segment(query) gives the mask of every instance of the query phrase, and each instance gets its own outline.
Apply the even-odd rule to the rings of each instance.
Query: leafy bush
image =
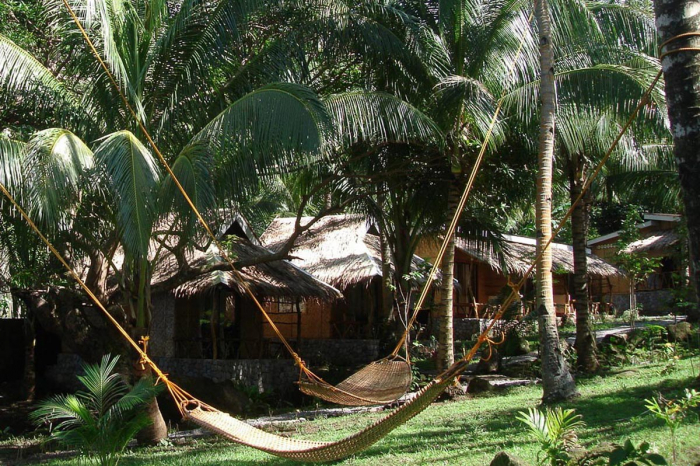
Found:
[[[559,466],[568,464],[572,459],[569,452],[578,446],[578,439],[575,429],[585,425],[580,416],[575,414],[573,409],[563,410],[559,407],[552,409],[547,407],[545,412],[530,408],[527,413],[519,412],[517,418],[525,424],[540,445],[540,451],[537,456],[538,464],[543,465]]]
[[[679,400],[669,399],[663,398],[660,394],[656,397],[645,400],[647,409],[651,412],[658,418],[663,420],[669,428],[671,432],[671,436],[673,459],[675,463],[676,457],[676,431],[686,416],[689,409],[700,405],[700,394],[694,390],[685,389],[685,396]]]
[[[139,431],[151,422],[143,410],[136,409],[154,397],[157,391],[151,380],[142,379],[130,389],[117,373],[112,373],[119,358],[105,355],[99,365],[83,365],[84,375],[77,377],[87,390],[80,391],[73,395],[59,395],[39,403],[38,408],[29,416],[37,424],[49,423],[52,428],[51,437],[66,447],[78,449],[82,455],[97,460],[101,466],[112,466],[117,464],[121,454],[128,443]]]
[[[623,445],[617,445],[611,451],[603,453],[598,453],[587,457],[579,463],[582,466],[659,466],[668,465],[667,461],[664,457],[657,453],[650,451],[650,444],[647,442],[643,442],[636,448],[629,438]]]

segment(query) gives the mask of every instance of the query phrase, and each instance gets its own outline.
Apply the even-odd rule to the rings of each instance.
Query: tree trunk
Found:
[[[586,247],[588,224],[588,204],[585,198],[575,208],[571,217],[571,221],[574,267],[573,284],[573,296],[576,315],[576,339],[575,346],[577,354],[577,364],[579,369],[585,372],[594,372],[600,367],[596,355],[596,343],[591,329],[589,296],[588,291],[588,276]],[[582,159],[581,155],[576,154],[571,156],[570,167],[570,198],[572,203],[577,199],[581,192],[584,181]]]
[[[157,399],[153,398],[143,408],[152,423],[138,432],[136,436],[137,440],[140,445],[155,445],[167,437],[167,426],[160,411]],[[132,360],[131,369],[133,382],[144,377],[152,377],[152,372],[149,366],[142,366],[138,358],[137,353],[130,348],[130,355],[134,355],[138,359]],[[143,328],[135,328],[131,333],[132,337],[135,341],[139,341],[142,337],[147,335],[147,329]]]
[[[700,301],[700,158],[697,151],[700,146],[700,67],[700,51],[681,51],[664,56],[661,63],[664,73],[666,97],[674,144],[674,154],[677,161],[688,231],[691,279],[696,293],[696,306],[688,311],[688,320],[697,322],[700,318],[700,310],[697,305]],[[700,31],[700,2],[696,0],[656,0],[654,4],[659,42],[663,43],[676,36],[684,33]],[[700,37],[690,36],[674,40],[665,47],[665,52],[681,48],[700,47]]]
[[[24,320],[25,346],[23,383],[22,384],[23,398],[27,401],[34,401],[36,393],[36,380],[35,357],[35,351],[36,341],[35,328],[33,320],[29,315]]]
[[[393,280],[391,262],[391,250],[386,229],[383,221],[379,230],[382,266],[382,303],[380,325],[387,325],[393,318],[393,305],[394,299]]]
[[[439,329],[437,353],[437,369],[441,371],[452,365],[454,361],[453,309],[453,275],[455,251],[455,232],[447,239],[448,243],[441,265],[442,278],[441,295],[441,300],[437,308],[437,314],[439,325]],[[457,181],[453,180],[451,183],[448,194],[447,217],[449,221],[453,218],[458,206],[460,193],[459,192]]]
[[[539,32],[541,75],[540,95],[542,106],[541,111],[539,145],[539,170],[537,186],[536,220],[537,230],[537,248],[538,256],[551,236],[552,170],[554,149],[555,97],[554,75],[549,12],[546,0],[537,0],[534,5]],[[542,366],[543,403],[569,398],[578,394],[576,387],[561,351],[553,300],[551,247],[547,247],[537,265],[537,305],[539,320],[539,330]]]

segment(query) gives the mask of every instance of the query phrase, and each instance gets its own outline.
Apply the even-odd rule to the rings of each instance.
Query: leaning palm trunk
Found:
[[[575,208],[571,217],[571,225],[574,263],[573,288],[573,296],[576,314],[576,339],[577,365],[583,372],[593,372],[597,370],[599,365],[596,355],[596,343],[591,329],[590,314],[590,307],[588,291],[588,275],[586,249],[588,218],[588,206],[587,202],[581,202]],[[583,173],[580,154],[572,157],[570,172],[570,195],[572,204],[581,193],[583,182]]]
[[[438,315],[439,329],[437,356],[437,368],[441,371],[451,366],[454,362],[453,306],[453,275],[455,251],[455,232],[447,240],[448,242],[441,265],[442,280],[441,293],[441,299],[437,311]],[[448,202],[447,215],[449,219],[453,218],[457,209],[459,200],[459,192],[456,179],[451,182],[448,194]]]
[[[698,158],[698,148],[700,144],[700,116],[697,110],[700,106],[700,52],[689,50],[672,53],[675,49],[700,47],[700,36],[686,36],[669,42],[663,51],[670,52],[661,62],[664,71],[666,98],[674,145],[674,154],[677,161],[688,231],[690,259],[690,274],[696,293],[697,302],[700,302],[700,158]],[[663,43],[683,33],[700,31],[700,15],[696,14],[700,7],[700,3],[696,0],[656,0],[654,4],[659,42]],[[688,321],[700,321],[700,310],[697,305],[688,311]]]
[[[552,277],[552,262],[551,247],[544,248],[551,238],[552,168],[553,164],[555,108],[556,104],[550,22],[548,8],[546,0],[537,0],[535,4],[536,16],[539,32],[541,74],[540,95],[542,104],[540,122],[539,149],[539,167],[537,189],[536,220],[537,230],[537,253],[542,255],[536,269],[537,285],[537,307],[539,318],[539,331],[542,366],[543,401],[547,402],[569,398],[577,394],[576,387],[560,348],[553,298]]]

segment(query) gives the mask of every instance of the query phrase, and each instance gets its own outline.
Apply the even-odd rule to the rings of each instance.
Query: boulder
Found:
[[[516,328],[512,328],[507,334],[501,350],[504,356],[516,356],[528,354],[530,351],[530,346],[528,340],[525,338],[520,330]]]
[[[482,357],[479,361],[476,367],[475,373],[480,374],[489,374],[499,372],[501,356],[495,348],[492,349],[491,357],[487,360],[483,358],[489,357],[489,352],[487,348],[483,353],[482,351]]]
[[[490,466],[528,466],[525,462],[515,456],[504,451],[500,451],[502,452],[497,453],[494,458],[490,464]]]
[[[681,342],[688,341],[692,334],[693,334],[693,330],[691,324],[687,322],[680,322],[676,324],[669,325],[667,329],[668,331],[668,337],[669,341],[674,342]]]
[[[489,392],[493,390],[493,386],[489,382],[489,381],[483,378],[478,377],[474,377],[467,385],[467,393],[471,394],[475,394],[480,393]]]

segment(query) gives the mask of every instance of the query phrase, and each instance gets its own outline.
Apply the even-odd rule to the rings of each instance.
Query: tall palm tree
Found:
[[[700,57],[696,51],[672,52],[682,48],[689,49],[697,46],[697,37],[683,34],[700,30],[700,18],[695,14],[686,13],[697,8],[697,2],[689,0],[660,0],[655,2],[654,8],[660,43],[667,44],[663,51],[671,52],[662,59],[670,123],[674,146],[674,152],[678,165],[678,171],[683,193],[683,201],[687,224],[689,241],[691,280],[695,287],[697,303],[700,303],[700,194],[697,156],[698,134],[700,134],[700,121],[695,110],[700,102],[700,78],[698,71]],[[695,321],[700,320],[700,306],[688,311],[688,320]]]

